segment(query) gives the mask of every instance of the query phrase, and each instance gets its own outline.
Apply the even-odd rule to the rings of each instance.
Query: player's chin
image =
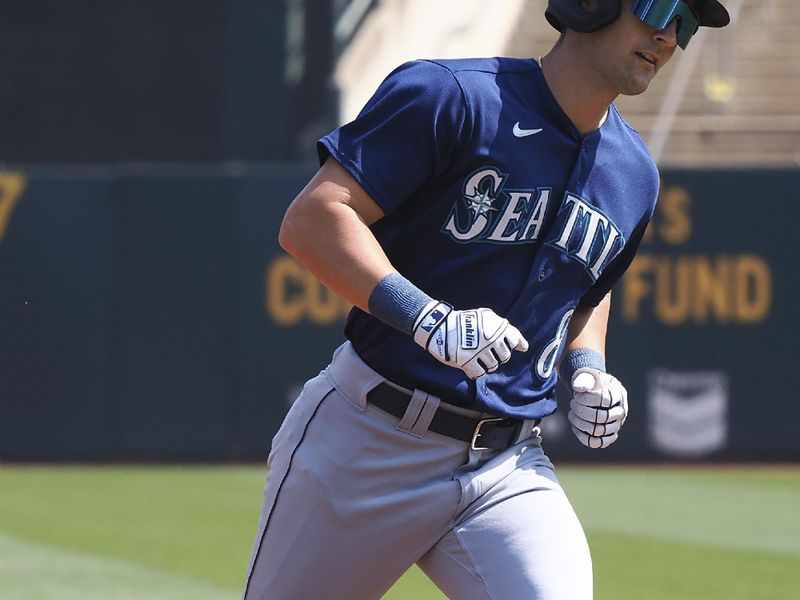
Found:
[[[645,62],[637,57],[637,61],[632,65],[628,65],[629,67],[619,81],[619,93],[628,96],[635,96],[644,93],[648,88],[657,73],[657,69],[653,66]]]
[[[632,78],[627,81],[625,86],[620,90],[620,94],[628,96],[634,96],[642,94],[647,90],[652,79],[652,77],[646,77],[642,77]]]

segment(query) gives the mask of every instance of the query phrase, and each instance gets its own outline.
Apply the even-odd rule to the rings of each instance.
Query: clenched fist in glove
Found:
[[[454,310],[449,304],[433,301],[428,304],[418,317],[413,328],[413,335],[415,342],[424,348],[438,360],[444,364],[462,369],[470,378],[475,379],[489,372],[495,371],[499,365],[508,361],[511,357],[512,351],[527,351],[528,343],[517,328],[488,308],[481,308],[469,310]]]
[[[618,379],[607,373],[591,367],[583,367],[574,372],[571,378],[572,399],[568,416],[573,432],[580,441],[589,448],[604,448],[616,441],[620,428],[624,423],[628,413],[627,391]]]

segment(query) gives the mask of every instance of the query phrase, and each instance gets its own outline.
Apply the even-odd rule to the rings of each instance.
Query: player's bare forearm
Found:
[[[395,270],[368,227],[383,216],[381,209],[354,179],[334,159],[329,158],[288,208],[280,229],[279,244],[303,265],[326,286],[363,310],[368,310],[368,299],[376,284],[386,275]]]
[[[567,344],[563,356],[567,356],[572,351],[579,348],[590,348],[605,356],[605,344],[611,300],[610,291],[596,307],[586,307],[576,309],[571,320],[567,336]]]

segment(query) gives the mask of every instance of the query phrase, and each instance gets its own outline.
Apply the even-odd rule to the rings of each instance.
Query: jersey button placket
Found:
[[[578,185],[582,187],[584,183],[584,179],[583,174],[585,171],[586,157],[585,155],[587,151],[587,142],[583,141],[581,144],[581,154],[584,155],[580,157],[579,167],[581,175],[578,181]]]

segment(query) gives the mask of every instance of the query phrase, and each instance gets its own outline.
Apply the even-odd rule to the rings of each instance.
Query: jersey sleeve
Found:
[[[342,126],[319,140],[317,148],[321,165],[330,155],[344,167],[387,214],[412,194],[422,184],[436,177],[448,168],[454,158],[459,142],[465,134],[466,104],[462,89],[451,70],[432,61],[413,61],[400,66],[386,78],[355,120]]]
[[[583,297],[580,302],[580,307],[596,307],[619,280],[631,264],[637,252],[650,218],[640,223],[632,233],[624,248],[620,253],[603,272],[600,277]]]

